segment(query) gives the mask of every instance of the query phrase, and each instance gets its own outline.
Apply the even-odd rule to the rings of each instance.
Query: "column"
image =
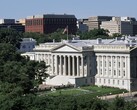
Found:
[[[100,56],[97,56],[97,73],[100,78]]]
[[[57,75],[57,56],[55,54],[55,75]]]
[[[62,75],[62,56],[60,56],[60,75]]]
[[[52,56],[52,73],[54,76],[54,68],[55,70],[54,66],[55,66],[54,60],[55,56],[53,54]]]
[[[72,60],[73,63],[72,66],[73,70],[72,68],[73,71],[72,76],[75,76],[75,57],[73,55]]]
[[[64,57],[64,66],[63,71],[64,69],[63,75],[66,76],[66,56],[62,56]]]
[[[102,68],[101,66],[102,70],[102,76],[104,76],[104,58],[103,57],[105,56],[102,56]]]
[[[81,58],[82,70],[82,75],[84,78],[84,67],[83,56]]]
[[[80,76],[79,65],[80,67],[79,62],[79,56],[77,56],[77,76]]]
[[[59,73],[58,68],[59,63],[58,65],[58,54],[56,57],[56,75],[60,74]]]
[[[68,76],[70,76],[70,56],[68,56]]]

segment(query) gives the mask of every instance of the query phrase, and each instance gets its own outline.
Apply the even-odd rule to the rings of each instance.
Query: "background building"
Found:
[[[17,23],[16,24],[15,19],[0,19],[0,29],[3,28],[12,28],[20,32],[25,32],[25,26],[21,25],[23,24]]]
[[[118,33],[124,35],[131,35],[132,36],[133,34],[134,36],[137,30],[134,28],[136,28],[135,23],[135,18],[127,17],[113,17],[112,20],[108,21],[103,21],[101,25],[100,26],[101,28],[109,30],[109,35],[113,35],[114,33]]]
[[[84,32],[88,31],[88,27],[86,23],[85,25],[84,22],[88,21],[88,19],[78,19],[77,23],[77,27],[80,32]]]
[[[19,51],[22,52],[30,52],[34,50],[32,49],[34,49],[36,44],[36,40],[32,38],[23,38],[21,42]]]
[[[68,25],[68,32],[71,34],[75,34],[77,30],[77,26],[76,24],[77,20],[75,16],[73,15],[69,15],[65,14],[61,15],[50,14],[47,14],[43,15],[33,16],[27,17],[26,21],[25,30],[27,32],[38,32],[47,34],[50,33],[54,32],[58,29],[65,29]]]
[[[112,18],[112,16],[95,16],[93,17],[89,17],[88,20],[84,21],[83,24],[86,24],[88,27],[88,31],[95,29],[99,29],[102,22],[103,21],[110,21]]]

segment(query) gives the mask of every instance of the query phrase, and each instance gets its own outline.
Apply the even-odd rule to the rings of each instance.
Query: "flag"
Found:
[[[66,26],[63,32],[64,35],[67,31],[68,34],[68,26]]]

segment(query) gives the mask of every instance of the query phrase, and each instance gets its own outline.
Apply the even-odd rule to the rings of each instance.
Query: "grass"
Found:
[[[81,96],[79,97],[83,96],[86,97],[84,96],[91,97],[95,97],[100,96],[113,94],[117,94],[125,92],[126,93],[127,91],[123,89],[114,88],[106,87],[89,86],[83,86],[85,87],[76,88],[72,88],[68,89],[70,88],[57,90],[56,91],[52,91],[40,92],[39,95],[43,95],[54,96],[58,96],[62,95],[67,96],[65,95],[70,96],[79,96],[77,97]]]

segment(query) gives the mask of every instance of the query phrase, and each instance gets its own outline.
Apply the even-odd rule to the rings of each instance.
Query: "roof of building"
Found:
[[[61,14],[45,14],[41,15],[38,15],[28,16],[27,19],[40,18],[76,18],[75,15]]]

